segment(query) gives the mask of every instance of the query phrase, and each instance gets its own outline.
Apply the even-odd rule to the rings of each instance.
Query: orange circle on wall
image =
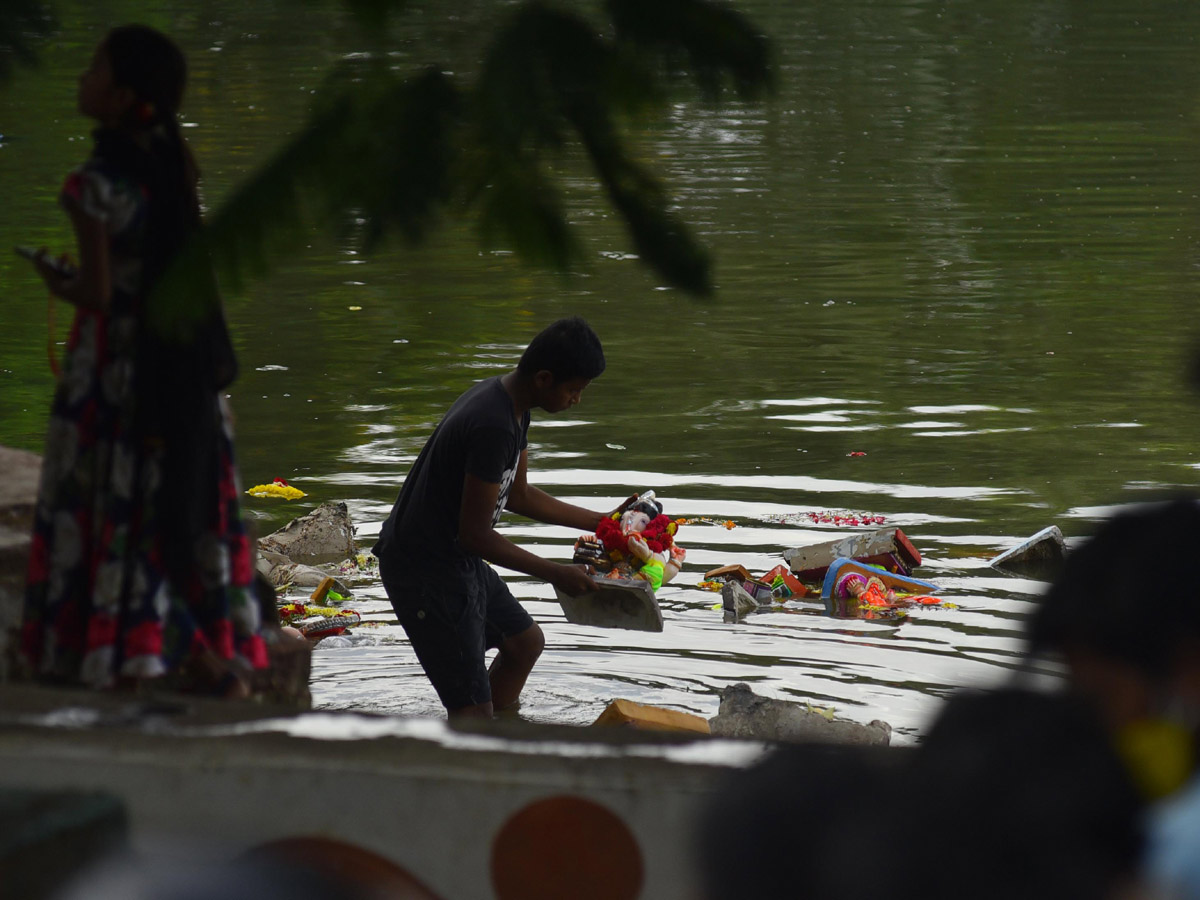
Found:
[[[640,894],[644,877],[643,859],[636,840],[627,825],[606,807],[581,797],[563,795],[541,799],[521,809],[507,820],[493,840],[491,863],[492,883],[498,900],[635,900]]]

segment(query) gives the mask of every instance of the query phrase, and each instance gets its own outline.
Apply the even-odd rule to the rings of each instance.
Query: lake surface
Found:
[[[634,490],[655,489],[672,516],[714,519],[680,529],[688,565],[660,594],[666,625],[661,635],[570,626],[546,585],[506,572],[513,590],[547,632],[548,647],[527,688],[522,715],[535,721],[587,723],[615,696],[714,716],[720,688],[743,680],[769,696],[807,701],[860,721],[883,719],[911,742],[948,691],[1007,678],[1018,664],[1022,621],[1043,585],[992,571],[989,558],[1051,523],[1078,539],[1111,507],[1200,479],[1200,417],[1189,377],[1200,281],[1200,7],[1170,3],[915,2],[783,3],[738,3],[772,37],[779,88],[769,102],[704,104],[682,87],[658,119],[630,124],[641,156],[668,180],[681,213],[715,255],[716,298],[702,302],[663,287],[633,258],[629,241],[570,147],[557,163],[588,262],[565,276],[523,267],[503,248],[480,248],[470,221],[454,218],[416,250],[395,242],[368,258],[322,234],[227,301],[244,372],[232,391],[245,485],[286,478],[309,494],[292,504],[245,498],[261,534],[325,500],[347,500],[366,550],[439,414],[475,379],[506,371],[539,328],[560,315],[582,313],[603,337],[610,367],[569,414],[535,416],[530,435],[531,481],[571,502],[607,510]],[[211,209],[297,127],[325,72],[364,43],[339,6],[214,2],[202,6],[59,3],[63,32],[43,48],[42,65],[0,86],[0,243],[65,246],[70,233],[54,198],[64,173],[87,154],[89,125],[74,113],[74,80],[109,22],[140,18],[179,36],[195,70],[185,114]],[[902,623],[831,620],[817,603],[798,602],[726,625],[716,595],[695,588],[707,569],[733,562],[763,572],[788,548],[839,538],[857,529],[811,521],[821,511],[870,513],[905,531],[926,558],[916,575],[938,583],[955,607],[917,610]],[[355,607],[379,623],[315,654],[316,705],[426,715],[441,711],[376,582],[357,587]],[[39,451],[52,384],[46,361],[47,304],[24,262],[0,254],[5,295],[0,344],[0,442]],[[398,67],[437,61],[464,73],[501,4],[415,5],[390,38]],[[530,550],[564,561],[576,534],[511,518],[502,531]],[[54,333],[61,341],[70,312],[60,304]]]

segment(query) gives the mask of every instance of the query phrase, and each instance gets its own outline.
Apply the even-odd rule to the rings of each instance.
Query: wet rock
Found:
[[[721,589],[723,608],[727,611],[738,615],[759,609],[759,603],[739,583],[732,581],[727,581]]]
[[[0,683],[9,679],[9,654],[20,618],[30,543],[33,514],[41,468],[41,458],[35,454],[0,446],[0,469],[4,474],[0,481]]]
[[[722,693],[718,715],[709,720],[712,734],[727,737],[749,738],[758,740],[865,745],[886,745],[890,744],[891,727],[878,719],[867,725],[830,717],[806,704],[761,697],[755,694],[747,684],[739,683],[726,688]]]
[[[336,562],[356,556],[354,537],[355,530],[344,502],[327,502],[305,515],[293,520],[281,529],[259,540],[260,553],[267,552],[279,553],[293,562],[313,564]]]
[[[1057,526],[1050,526],[1036,533],[1016,546],[994,557],[991,562],[991,566],[1004,573],[1045,581],[1052,581],[1061,571],[1065,557],[1065,545],[1062,533]]]
[[[839,558],[849,558],[907,576],[922,563],[921,555],[901,529],[883,529],[865,533],[854,534],[836,541],[786,550],[783,555],[791,570],[804,583],[820,583],[831,565]]]
[[[267,550],[259,547],[256,556],[255,566],[258,573],[269,579],[271,571],[278,566],[290,564],[292,562],[283,554]]]

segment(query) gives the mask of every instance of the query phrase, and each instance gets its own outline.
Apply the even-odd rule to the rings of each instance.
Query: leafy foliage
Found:
[[[742,15],[711,0],[608,1],[612,29],[603,35],[583,16],[536,0],[526,0],[515,7],[488,42],[479,71],[472,79],[448,75],[437,67],[401,76],[377,58],[365,65],[346,64],[328,79],[308,123],[211,216],[204,249],[235,284],[299,240],[302,221],[337,222],[342,229],[353,228],[368,251],[390,232],[418,244],[445,210],[476,217],[485,244],[505,244],[526,261],[562,269],[578,259],[579,247],[548,164],[573,141],[582,147],[599,183],[627,225],[636,251],[667,283],[700,295],[710,292],[708,255],[671,209],[667,191],[657,177],[636,159],[618,125],[618,115],[637,111],[666,94],[664,84],[687,70],[707,98],[718,98],[726,75],[743,97],[757,97],[771,85],[766,42]],[[377,28],[394,5],[385,0],[352,0],[356,18]]]

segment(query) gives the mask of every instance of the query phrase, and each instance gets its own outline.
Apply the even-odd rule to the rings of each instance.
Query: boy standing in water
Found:
[[[492,716],[494,710],[516,705],[527,678],[544,647],[544,634],[488,562],[537,577],[574,596],[597,589],[585,567],[555,563],[525,551],[494,529],[504,509],[547,523],[593,533],[604,515],[557,500],[527,482],[527,432],[533,407],[555,414],[576,405],[589,382],[605,370],[601,341],[581,317],[557,320],[535,337],[525,350],[515,371],[477,383],[456,400],[426,443],[408,475],[374,548],[385,589],[424,669],[450,715]],[[499,652],[489,669],[485,665],[485,651],[496,647]]]

